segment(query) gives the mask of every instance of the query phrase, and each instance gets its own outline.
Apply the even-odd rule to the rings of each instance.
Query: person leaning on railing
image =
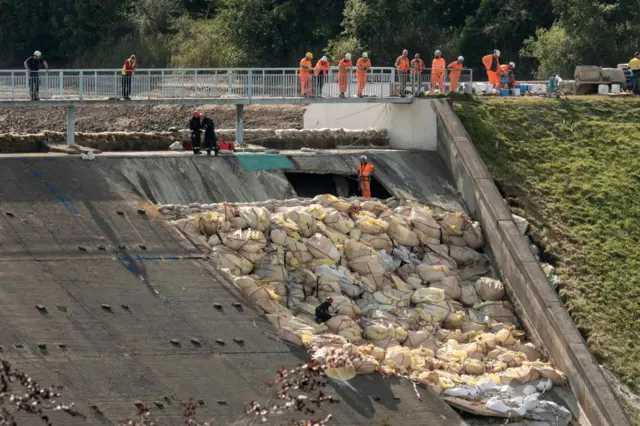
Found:
[[[367,74],[371,67],[371,62],[368,56],[368,52],[364,52],[361,58],[359,58],[356,64],[357,93],[358,97],[362,98],[365,87],[367,80]]]
[[[331,64],[327,57],[328,56],[322,56],[322,58],[316,63],[314,71],[314,77],[315,81],[314,88],[316,92],[315,95],[322,97],[323,92],[323,88],[326,77],[331,67]]]
[[[132,81],[132,77],[135,73],[136,65],[137,65],[136,56],[132,54],[125,62],[122,69],[122,89],[123,99],[130,100],[131,89]]]
[[[456,92],[458,88],[458,84],[462,69],[464,68],[464,56],[459,56],[456,61],[453,62],[446,67],[449,69],[450,92]]]
[[[41,59],[41,52],[36,50],[32,56],[25,60],[24,65],[28,75],[29,88],[30,92],[30,96],[32,101],[39,101],[39,71],[42,66],[44,66],[47,73],[48,73],[48,65],[46,61]]]
[[[340,95],[339,96],[340,98],[344,98],[347,91],[347,86],[349,75],[352,68],[351,53],[346,53],[339,63],[338,78]]]
[[[416,53],[413,60],[411,62],[411,82],[413,91],[416,96],[420,94],[420,92],[422,81],[422,76],[424,72],[424,61],[420,58],[420,54]]]

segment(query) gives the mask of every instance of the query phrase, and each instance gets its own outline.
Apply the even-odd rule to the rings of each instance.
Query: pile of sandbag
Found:
[[[488,257],[479,251],[484,245],[481,228],[463,213],[437,212],[414,202],[342,199],[329,195],[322,195],[310,200],[269,201],[264,203],[161,206],[159,210],[170,217],[182,217],[172,222],[183,232],[207,242],[211,249],[210,260],[220,269],[231,275],[236,285],[254,304],[264,310],[282,339],[308,348],[315,358],[328,362],[330,376],[342,380],[374,371],[398,375],[429,385],[436,392],[472,388],[483,381],[501,385],[548,379],[555,384],[563,384],[565,377],[542,359],[534,345],[524,341],[524,333],[518,330],[514,307],[505,297],[505,285],[492,277]],[[329,296],[333,297],[333,317],[322,325],[315,322],[315,308]]]

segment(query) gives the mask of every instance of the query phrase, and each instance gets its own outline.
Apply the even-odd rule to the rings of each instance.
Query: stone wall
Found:
[[[245,143],[269,148],[285,150],[294,150],[304,148],[326,149],[368,147],[387,147],[389,143],[389,138],[386,130],[377,130],[371,129],[361,130],[327,129],[302,130],[290,129],[276,130],[272,129],[251,129],[244,132]],[[170,145],[175,142],[190,139],[190,134],[188,130],[179,130],[170,132],[151,132],[147,133],[131,132],[76,133],[76,143],[82,146],[107,151],[149,151],[168,150]],[[36,134],[24,135],[0,134],[0,152],[7,153],[22,153],[47,151],[46,146],[66,144],[66,134],[61,132],[46,132]],[[216,132],[218,137],[226,141],[235,141],[235,129],[221,129]]]

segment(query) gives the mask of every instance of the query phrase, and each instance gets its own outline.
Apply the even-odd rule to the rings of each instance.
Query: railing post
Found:
[[[98,96],[98,77],[97,70],[95,70],[94,73],[94,94],[97,99]]]
[[[244,143],[243,133],[244,119],[244,104],[236,104],[236,143],[240,145]]]
[[[79,76],[79,99],[82,100],[83,100],[84,79],[84,74],[82,70],[81,69]]]
[[[248,98],[250,99],[252,98],[253,90],[252,92],[253,79],[252,70],[249,70],[248,72],[247,87],[248,85],[247,92]]]
[[[282,75],[282,96],[283,98],[286,97],[286,72],[287,71],[283,70]]]
[[[64,79],[63,71],[59,71],[59,96],[62,97],[63,97],[63,90],[64,84],[63,77]]]
[[[390,91],[389,96],[394,96],[395,94],[395,69],[392,69],[391,72],[391,80],[389,88]]]
[[[233,71],[232,70],[228,70],[227,72],[228,76],[228,95],[231,96],[232,94],[233,73]]]
[[[67,108],[67,145],[70,146],[75,145],[75,111],[76,113],[75,105],[68,105]]]
[[[12,101],[15,100],[15,73],[13,72],[11,72],[11,99]]]
[[[198,74],[198,70],[195,70],[194,75],[194,82],[196,97],[199,91],[199,86],[198,81],[199,79]]]
[[[265,74],[265,70],[263,68],[262,73],[262,96],[266,96],[265,82],[266,78]]]

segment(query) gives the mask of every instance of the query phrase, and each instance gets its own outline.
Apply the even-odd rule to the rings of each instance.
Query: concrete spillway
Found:
[[[102,157],[90,162],[74,157],[2,158],[0,170],[0,335],[1,354],[44,384],[53,383],[64,386],[65,400],[75,401],[88,419],[75,419],[56,414],[57,424],[114,424],[135,414],[134,400],[150,404],[154,416],[168,424],[182,424],[179,400],[202,398],[201,419],[213,418],[216,424],[231,424],[242,411],[244,403],[267,396],[264,383],[273,378],[278,366],[299,364],[305,355],[279,340],[270,325],[218,276],[203,258],[203,254],[155,217],[152,202],[239,201],[294,197],[296,191],[282,170],[245,172],[235,157],[211,158],[174,155],[168,156]],[[344,402],[333,407],[334,425],[378,424],[387,419],[393,424],[422,424],[415,419],[429,418],[432,425],[461,425],[460,416],[431,392],[418,388],[423,400],[417,400],[414,388],[404,381],[383,379],[377,375],[353,379],[351,387],[336,386],[333,390]],[[379,167],[379,181],[391,194],[414,197],[455,211],[463,208],[435,153],[382,152],[369,154]],[[337,154],[325,156],[296,155],[289,157],[297,169],[351,174],[356,154]],[[170,397],[161,410],[153,403]],[[235,302],[243,303],[242,311],[231,305]],[[234,337],[244,340],[244,346],[234,342]],[[222,304],[223,310],[214,309],[214,303]]]

